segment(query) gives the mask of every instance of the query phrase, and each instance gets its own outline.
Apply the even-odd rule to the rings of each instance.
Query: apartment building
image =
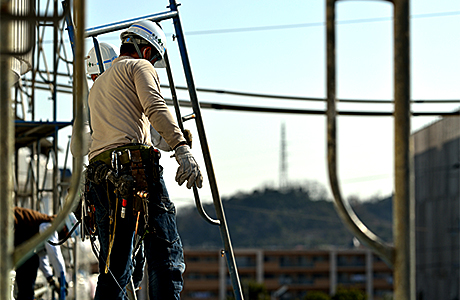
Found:
[[[379,300],[391,295],[393,290],[392,277],[392,270],[379,258],[369,250],[365,249],[335,250],[274,250],[252,249],[236,249],[235,254],[243,291],[249,281],[263,283],[272,296],[277,295],[276,299],[301,299],[310,291],[321,291],[333,295],[339,285],[358,288],[366,292],[369,300]],[[233,295],[231,283],[227,270],[226,259],[218,250],[199,250],[185,249],[186,270],[184,274],[185,284],[181,299],[187,300],[198,299],[223,300]]]

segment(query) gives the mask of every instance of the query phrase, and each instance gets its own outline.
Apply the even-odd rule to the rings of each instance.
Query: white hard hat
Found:
[[[105,43],[99,43],[99,47],[101,55],[104,65],[104,71],[111,67],[112,63],[118,56],[118,48],[111,44]],[[93,47],[88,54],[86,66],[87,68],[87,74],[91,75],[92,74],[101,74],[96,54],[95,48]]]
[[[66,217],[65,222],[65,226],[66,226],[68,231],[70,232],[77,222],[78,222],[74,214],[75,213],[71,213]],[[74,237],[78,236],[79,234],[79,228],[77,227],[74,232],[73,232],[71,236]]]
[[[164,60],[164,56],[166,49],[166,39],[165,35],[163,31],[158,24],[148,20],[144,20],[133,24],[126,31],[122,32],[120,36],[122,44],[129,43],[140,45],[144,45],[149,44],[154,46],[160,55],[160,59],[155,62],[154,66],[158,68],[164,68],[166,65]]]

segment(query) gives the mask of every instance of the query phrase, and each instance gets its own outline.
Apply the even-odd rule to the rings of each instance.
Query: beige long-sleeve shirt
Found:
[[[144,59],[135,59],[128,56],[121,56],[113,62],[113,66],[97,78],[94,83],[89,94],[88,103],[90,110],[91,127],[93,131],[89,155],[89,160],[107,150],[131,143],[140,143],[151,146],[151,140],[149,127],[150,123],[172,148],[181,142],[185,140],[180,129],[177,125],[160,92],[160,84],[158,74],[150,63]]]

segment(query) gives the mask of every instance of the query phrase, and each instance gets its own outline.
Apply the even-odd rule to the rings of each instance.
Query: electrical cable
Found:
[[[323,115],[327,114],[325,110],[299,109],[283,108],[265,107],[247,106],[226,104],[222,104],[206,102],[200,102],[200,107],[203,109],[230,110],[237,111],[258,112],[263,113],[274,113],[297,114]],[[392,116],[393,112],[352,111],[337,111],[337,115],[352,116]],[[460,111],[455,111],[453,112],[412,112],[411,115],[414,116],[455,116],[460,115]],[[183,100],[179,100],[181,107],[191,107],[190,101]],[[167,105],[172,105],[172,99],[165,98]]]
[[[292,24],[278,25],[258,26],[252,27],[232,28],[212,30],[207,30],[189,31],[184,33],[186,36],[197,35],[220,34],[231,33],[245,32],[264,31],[276,30],[291,29],[312,27],[316,27],[325,26],[325,22],[313,22],[311,23],[302,23]],[[342,20],[336,21],[336,24],[341,25],[379,22],[390,21],[394,18],[390,17],[377,17],[375,18],[368,18],[349,20]],[[460,11],[445,11],[447,12],[431,13],[419,14],[411,15],[410,18],[415,19],[429,18],[436,17],[443,17],[456,16],[460,15]],[[114,40],[118,40],[118,38],[109,38],[103,40],[109,41]],[[42,44],[48,44],[54,42],[46,40],[47,41],[42,41]],[[167,33],[167,35],[171,35],[171,33]]]
[[[302,28],[311,27],[316,27],[325,26],[326,22],[314,22],[310,23],[305,23],[291,24],[281,25],[261,26],[251,27],[235,28],[221,29],[211,30],[193,31],[185,32],[185,35],[206,35],[213,34],[236,33],[245,32],[277,30]],[[340,20],[336,21],[337,26],[338,25],[356,24],[363,23],[367,23],[389,21],[394,19],[391,17],[378,17],[374,18],[368,18],[349,20]],[[451,12],[430,13],[413,15],[409,18],[415,19],[450,16],[455,16],[460,15],[460,11],[449,11]]]
[[[267,99],[291,100],[327,102],[326,98],[313,97],[293,96],[266,94],[254,93],[248,92],[230,91],[218,89],[196,88],[197,92],[203,92],[212,93],[233,95],[237,96],[256,97]],[[347,103],[367,103],[392,104],[395,102],[392,100],[378,99],[373,100],[361,99],[337,99],[338,102]],[[418,99],[416,100],[411,100],[411,103],[415,103],[419,104],[424,103],[460,103],[460,99],[438,99],[440,100],[432,99]],[[188,88],[183,86],[176,86],[175,88],[178,90],[188,90]],[[169,89],[169,85],[160,85],[160,87]]]
[[[294,96],[282,95],[266,94],[247,92],[232,91],[219,89],[201,88],[196,88],[197,92],[212,93],[223,94],[237,96],[254,97],[266,99],[288,100],[297,101],[306,101],[327,102],[326,98],[312,97]],[[378,99],[337,99],[338,102],[345,103],[375,104],[393,104],[394,100]],[[415,99],[410,101],[411,103],[422,104],[443,104],[460,103],[460,99]],[[67,90],[59,90],[59,92],[68,93],[72,93],[72,86],[70,85],[58,84],[57,86]],[[176,86],[176,90],[188,90],[188,88],[183,86]],[[25,80],[23,81],[29,84],[23,86],[30,88],[31,86],[30,80]],[[35,86],[40,89],[48,90],[48,87]],[[160,87],[169,89],[169,85],[160,85]],[[36,82],[36,84],[48,84],[45,82]],[[66,74],[60,74],[64,76]]]

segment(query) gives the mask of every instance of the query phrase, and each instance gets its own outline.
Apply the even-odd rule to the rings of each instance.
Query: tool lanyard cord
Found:
[[[95,242],[95,237],[91,236],[90,235],[91,246],[94,254],[98,260],[101,258],[106,266],[106,269],[116,283],[119,288],[123,293],[126,298],[128,298],[128,296],[124,290],[121,286],[116,278],[108,266],[106,261],[99,255],[99,252],[96,245],[94,244]]]

